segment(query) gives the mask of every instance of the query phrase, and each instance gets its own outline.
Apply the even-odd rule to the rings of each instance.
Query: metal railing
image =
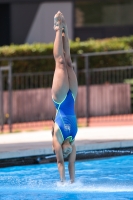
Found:
[[[97,117],[101,116],[100,121],[105,119],[101,118],[104,116],[123,115],[125,120],[131,120],[133,111],[133,91],[132,87],[133,71],[133,66],[105,67],[107,68],[91,69],[89,60],[91,57],[103,55],[111,55],[133,53],[133,50],[129,50],[127,51],[115,51],[105,52],[91,53],[87,53],[80,55],[72,55],[73,61],[75,67],[75,71],[77,75],[79,86],[79,91],[81,86],[83,87],[77,99],[76,112],[78,118],[86,118],[85,125],[89,126],[91,117],[95,117],[97,121],[99,120]],[[9,83],[7,74],[1,74],[2,84],[0,84],[0,95],[3,90],[3,95],[1,98],[1,103],[3,100],[3,104],[0,108],[4,110],[3,118],[4,124],[9,124],[10,132],[12,128],[11,124],[17,123],[45,121],[50,120],[54,116],[55,112],[54,107],[52,107],[50,93],[50,89],[52,85],[53,71],[50,72],[22,73],[16,73],[10,74],[13,83]],[[99,108],[93,112],[90,104],[93,95],[96,103],[96,91],[100,91],[108,94],[105,87],[99,87],[102,86],[109,86],[113,88],[118,91],[117,84],[128,85],[127,87],[119,86],[119,90],[124,92],[129,89],[131,90],[126,94],[128,97],[128,109],[124,103],[125,110],[119,109],[115,114],[114,110],[109,112],[104,112],[98,111]],[[1,58],[0,61],[6,60],[10,63],[17,60],[28,60],[45,59],[49,58],[53,59],[53,56],[36,56],[32,57]],[[78,68],[78,58],[80,57],[84,58],[84,69],[80,70]],[[7,90],[10,88],[10,92],[12,85],[12,95],[9,91],[8,104],[6,101]],[[116,121],[124,118],[111,118]],[[111,102],[106,102],[106,104],[110,103]],[[91,91],[95,91],[95,94]],[[82,98],[79,98],[81,94]],[[115,104],[118,104],[117,100]],[[119,101],[117,94],[116,96]],[[109,97],[107,95],[107,100]],[[39,103],[41,105],[39,108]],[[98,94],[101,95],[101,93]]]
[[[7,89],[8,93],[7,106],[8,114],[6,116],[11,116],[9,117],[8,117],[8,121],[9,129],[10,133],[12,130],[12,64],[10,61],[8,66],[1,66],[0,69],[0,125],[1,131],[3,131],[4,123],[4,106],[3,91],[4,86],[3,82],[3,78],[2,73],[3,72],[7,71],[8,72],[7,79],[8,88]]]

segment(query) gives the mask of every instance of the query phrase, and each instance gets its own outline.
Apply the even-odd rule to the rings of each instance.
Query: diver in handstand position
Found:
[[[56,108],[56,114],[54,122],[55,122],[53,128],[52,133],[53,137],[53,148],[55,152],[60,176],[61,182],[65,182],[65,173],[64,158],[68,157],[68,167],[70,178],[71,183],[73,183],[75,179],[75,162],[76,156],[75,137],[77,133],[77,121],[74,109],[75,102],[77,94],[78,87],[76,75],[73,69],[70,53],[67,25],[64,16],[59,10],[54,17],[54,29],[56,34],[54,43],[54,47],[53,51],[56,67],[55,65],[55,70],[53,79],[52,90],[52,97],[54,104]]]

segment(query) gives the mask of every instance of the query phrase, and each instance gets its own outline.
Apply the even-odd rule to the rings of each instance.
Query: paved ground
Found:
[[[51,154],[52,152],[51,144],[52,146],[51,131],[49,130],[45,131],[25,132],[18,133],[2,134],[0,134],[0,159],[10,158],[14,158],[26,156],[31,156],[42,155]],[[79,128],[78,133],[76,137],[76,145],[77,151],[88,150],[109,149],[114,148],[133,147],[133,126],[117,126],[113,127],[89,127]]]

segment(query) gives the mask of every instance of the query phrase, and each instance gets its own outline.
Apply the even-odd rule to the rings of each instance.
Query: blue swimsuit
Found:
[[[61,103],[57,103],[57,102],[53,100],[55,106],[57,110],[57,112],[55,118],[55,122],[58,126],[62,134],[63,140],[67,140],[65,139],[69,138],[71,143],[74,139],[76,135],[77,131],[77,121],[74,109],[74,103],[75,103],[73,95],[71,91],[72,90],[69,90],[65,98]]]

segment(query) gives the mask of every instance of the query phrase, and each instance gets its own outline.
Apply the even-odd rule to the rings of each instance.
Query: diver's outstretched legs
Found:
[[[62,37],[63,43],[64,55],[67,66],[68,75],[69,83],[69,88],[72,92],[74,96],[75,100],[76,99],[78,87],[76,74],[75,73],[73,69],[71,57],[70,52],[70,47],[69,42],[68,31],[66,22],[64,17],[62,13],[61,12],[62,22]]]
[[[52,97],[55,101],[59,103],[64,100],[64,99],[66,96],[69,89],[68,73],[67,72],[66,64],[63,51],[62,34],[62,19],[60,11],[59,13],[58,11],[54,18],[54,29],[56,33],[54,44],[54,48],[53,51],[56,67],[55,65],[55,70],[52,87]]]

